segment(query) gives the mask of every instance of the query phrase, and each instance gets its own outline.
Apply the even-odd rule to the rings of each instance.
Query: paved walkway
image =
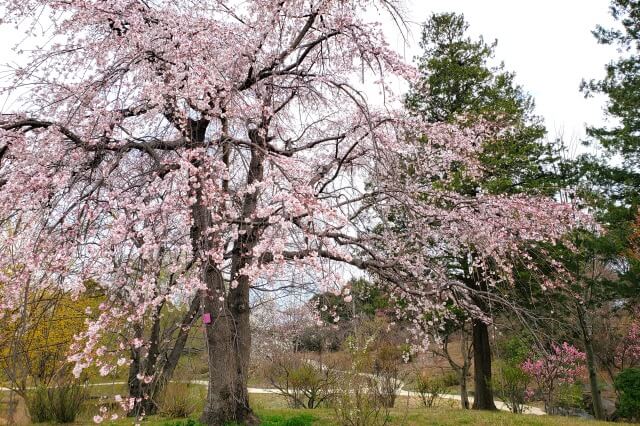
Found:
[[[400,387],[396,394],[399,396],[403,396],[420,398],[420,393],[403,389],[407,386],[403,381],[399,381]],[[542,415],[546,415],[545,411],[536,407],[525,405],[523,405],[523,414]],[[461,401],[461,396],[456,394],[440,394],[439,398],[451,400]],[[497,409],[504,411],[511,411],[505,403],[501,401],[495,400],[494,403]],[[324,370],[329,368],[326,365],[320,364],[317,360],[307,359],[306,361],[317,368]],[[367,373],[359,373],[361,374],[375,379],[374,375]],[[470,396],[468,398],[470,404],[473,404],[474,398]],[[340,370],[331,369],[332,371],[341,372]]]
[[[280,394],[280,390],[273,388],[269,388],[249,387],[247,392],[254,394]],[[524,406],[524,414],[541,415],[547,414],[542,410],[536,407],[528,406]],[[401,389],[396,392],[398,396],[403,396],[419,398],[420,394],[417,392],[405,390]],[[461,399],[460,395],[452,394],[442,394],[438,396],[443,399],[460,401]],[[100,386],[123,385],[127,383],[123,382],[108,382],[106,383],[89,384],[92,386]],[[498,409],[502,411],[510,411],[508,407],[501,401],[495,401],[495,404]],[[205,380],[193,380],[188,382],[197,385],[207,386],[208,382]],[[11,391],[8,388],[0,387],[0,391]],[[473,404],[473,397],[469,397],[469,402]]]
[[[249,387],[247,392],[255,394],[280,394],[279,389],[269,388],[265,388]],[[531,406],[524,406],[524,414],[541,415],[547,415],[542,409]],[[403,396],[420,398],[420,394],[417,392],[405,390],[402,388],[396,392],[398,396]],[[443,399],[460,401],[461,399],[460,395],[452,394],[442,394],[438,396]],[[496,408],[502,411],[510,411],[507,405],[501,401],[495,401]],[[189,383],[206,386],[208,385],[207,381],[203,380],[194,380]],[[473,404],[473,397],[469,397],[470,404]]]

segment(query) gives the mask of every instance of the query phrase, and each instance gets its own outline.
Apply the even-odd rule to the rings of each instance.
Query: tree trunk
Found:
[[[153,383],[146,384],[143,380],[138,379],[137,375],[141,366],[139,356],[136,356],[130,366],[128,381],[129,397],[134,399],[134,404],[127,414],[130,417],[136,417],[156,414],[158,407],[152,385]]]
[[[129,417],[136,417],[155,414],[158,408],[152,390],[151,383],[145,383],[144,380],[139,378],[140,374],[146,374],[146,371],[155,367],[157,345],[153,343],[155,335],[156,341],[159,330],[159,317],[154,315],[151,340],[149,348],[145,358],[143,352],[143,348],[132,348],[132,361],[129,368],[128,384],[129,390],[129,396],[134,399],[134,404],[127,414]],[[135,337],[139,339],[143,339],[144,330],[142,324],[134,324],[135,333]]]
[[[578,304],[577,305],[578,318],[586,354],[587,366],[594,413],[594,417],[600,420],[604,419],[604,411],[602,405],[601,393],[597,381],[597,370],[595,356],[592,342],[591,331],[586,317],[587,313],[582,305]]]
[[[246,276],[236,277],[242,265],[240,260],[246,252],[241,241],[235,241],[231,277],[236,279],[237,288],[228,290],[221,272],[205,258],[203,266],[203,279],[206,285],[206,292],[203,296],[204,312],[211,314],[212,321],[205,329],[208,357],[209,383],[207,399],[200,421],[207,425],[216,426],[231,422],[246,424],[257,424],[258,420],[249,407],[247,380],[251,340],[249,321],[249,284]],[[194,250],[201,252],[201,259],[208,249],[208,239],[205,235],[210,226],[210,214],[204,205],[201,192],[197,190],[197,202],[192,208],[194,223],[192,231],[192,238],[194,242]],[[245,232],[243,239],[250,238]]]
[[[461,405],[462,409],[469,409],[470,407],[468,396],[467,381],[467,377],[469,372],[470,364],[470,359],[471,353],[468,344],[466,329],[466,325],[463,324],[461,335],[461,353],[463,357],[463,360],[460,373],[460,383]]]
[[[461,404],[461,408],[464,409],[469,409],[470,407],[468,396],[467,381],[467,376],[466,378],[467,373],[466,371],[462,371],[460,375],[460,384]]]
[[[478,410],[496,410],[491,385],[492,370],[491,365],[491,351],[487,324],[480,320],[474,318],[472,327],[473,331],[474,374],[474,398],[473,409]]]
[[[217,290],[223,289],[224,283],[221,272],[211,266],[206,269],[207,285],[207,297],[205,297],[204,310],[212,315],[212,323],[206,326],[206,335],[209,371],[209,386],[206,404],[200,421],[207,425],[222,425],[228,422],[234,422],[253,424],[256,419],[249,406],[247,386],[248,358],[247,348],[250,344],[250,332],[248,328],[248,312],[239,314],[233,306],[229,306],[226,300],[220,300],[222,292]]]
[[[467,384],[467,377],[469,372],[471,356],[471,347],[468,345],[466,329],[464,323],[461,329],[460,349],[460,353],[463,359],[462,364],[458,364],[454,358],[451,355],[448,348],[450,335],[445,335],[443,343],[443,351],[440,355],[444,356],[453,370],[458,374],[459,378],[461,400],[461,407],[464,409],[469,409],[469,404]]]
[[[252,259],[254,249],[261,233],[267,223],[253,224],[254,216],[257,206],[259,194],[257,190],[245,193],[242,201],[240,226],[237,239],[233,241],[229,282],[225,283],[222,273],[212,261],[208,253],[213,248],[209,232],[212,227],[211,213],[203,192],[204,185],[200,176],[196,175],[198,184],[190,189],[196,200],[191,209],[193,221],[191,235],[194,256],[201,261],[202,278],[206,286],[206,294],[202,295],[204,312],[211,315],[212,321],[205,329],[208,356],[209,384],[207,399],[200,421],[207,425],[216,426],[231,422],[251,425],[260,423],[249,406],[247,382],[251,347],[249,290],[250,284],[247,276],[243,274],[243,269]],[[249,186],[264,179],[264,155],[266,140],[266,129],[262,128],[248,130],[252,146],[246,182]],[[208,120],[190,121],[191,138],[202,142],[205,136]],[[222,161],[229,166],[228,150],[224,148]],[[191,163],[198,169],[203,167],[199,160],[195,159]],[[228,181],[222,180],[222,190],[228,191]],[[223,134],[228,131],[226,121],[222,120]],[[268,122],[269,117],[263,117],[263,126]]]
[[[233,406],[226,405],[233,420],[247,424],[258,424],[259,421],[250,408],[249,403],[247,382],[249,369],[251,346],[250,313],[250,303],[249,296],[250,284],[247,276],[242,274],[242,269],[248,265],[264,225],[252,225],[248,219],[239,225],[239,235],[233,246],[230,276],[231,281],[234,285],[229,290],[229,299],[227,304],[229,316],[225,323],[228,330],[231,345],[226,345],[231,349],[230,358],[226,363],[220,366],[224,372],[225,364],[229,382],[229,386],[221,390],[229,393]],[[263,146],[266,142],[265,137],[259,130],[249,130],[249,137],[254,144],[252,148],[247,177],[247,185],[263,180],[264,170],[263,166],[264,154],[262,149],[255,146]],[[242,204],[242,217],[251,218],[256,210],[259,192],[255,191],[245,194]],[[202,419],[204,423],[214,425],[219,423],[208,423],[217,416],[211,415],[216,409],[211,410],[210,404],[217,404],[210,397]],[[211,353],[216,358],[215,362],[219,362],[219,355],[209,347],[210,372],[213,367]]]
[[[205,327],[205,335],[208,357],[208,366],[209,374],[207,399],[200,421],[206,425],[217,426],[229,422],[254,423],[256,419],[249,406],[246,375],[248,363],[248,347],[250,343],[250,335],[248,313],[248,289],[245,312],[239,312],[237,298],[228,294],[222,272],[213,265],[204,254],[210,248],[205,233],[210,227],[211,219],[208,211],[204,204],[201,192],[197,190],[197,201],[192,208],[193,220],[192,237],[195,251],[200,253],[202,264],[202,277],[207,289],[202,296],[203,312],[211,314],[212,322]]]
[[[158,407],[157,402],[154,397],[150,396],[151,392],[149,385],[138,379],[134,375],[133,379],[130,374],[129,379],[129,396],[135,400],[134,405],[130,411],[128,411],[127,416],[134,417],[153,415],[157,413]]]
[[[192,301],[188,310],[183,317],[178,330],[178,334],[171,348],[161,353],[159,346],[160,332],[160,313],[162,305],[158,310],[153,322],[149,350],[143,359],[141,349],[132,349],[132,362],[130,366],[128,379],[129,395],[135,401],[132,409],[128,412],[128,416],[152,415],[158,413],[158,399],[167,383],[171,381],[174,371],[183,352],[192,326],[200,307],[200,299],[197,294]],[[144,372],[145,376],[153,378],[149,384],[138,378],[138,374]],[[137,337],[141,338],[143,329],[139,328],[136,332]]]

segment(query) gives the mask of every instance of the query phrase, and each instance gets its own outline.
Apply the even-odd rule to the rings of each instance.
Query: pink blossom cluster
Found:
[[[632,312],[632,316],[633,316],[625,335],[618,345],[615,350],[615,360],[620,369],[640,365],[640,308],[636,307]]]
[[[536,359],[529,358],[521,364],[521,369],[535,380],[537,391],[541,394],[547,408],[551,403],[554,396],[554,392],[560,384],[571,384],[585,375],[586,371],[585,364],[586,358],[586,354],[567,342],[563,342],[562,345],[551,344],[551,351]],[[535,394],[534,390],[530,389],[526,392],[530,400]]]
[[[584,363],[586,359],[585,353],[566,342],[559,346],[552,344],[552,352],[541,358],[536,360],[527,359],[522,365],[522,369],[533,377],[538,378],[551,378],[556,379],[562,382],[572,383],[585,373]]]

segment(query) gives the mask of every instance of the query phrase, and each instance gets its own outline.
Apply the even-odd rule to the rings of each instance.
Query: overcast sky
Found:
[[[392,44],[410,60],[420,52],[418,45],[421,24],[433,12],[455,11],[463,13],[470,24],[470,33],[475,36],[482,34],[488,42],[497,39],[496,59],[504,61],[507,70],[516,71],[516,81],[535,97],[537,113],[544,117],[551,137],[563,132],[566,141],[584,138],[584,123],[599,124],[603,119],[603,99],[585,99],[578,89],[582,79],[599,78],[604,76],[604,65],[617,56],[614,47],[598,45],[591,32],[597,24],[611,26],[615,24],[609,13],[609,0],[407,0],[406,6],[412,25],[412,36],[409,40],[410,46],[405,47],[400,37],[392,36]]]

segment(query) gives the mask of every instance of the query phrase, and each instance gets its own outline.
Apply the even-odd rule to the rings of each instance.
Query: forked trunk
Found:
[[[205,337],[207,346],[209,378],[207,400],[200,420],[204,425],[217,426],[232,422],[249,425],[258,423],[257,418],[250,409],[248,397],[247,380],[251,339],[249,321],[249,287],[246,277],[239,277],[236,288],[228,289],[221,271],[209,262],[203,266],[203,279],[206,285],[206,293],[202,295],[203,313],[210,315],[210,322],[205,327]],[[193,208],[194,224],[192,235],[197,247],[205,241],[201,230],[208,229],[210,217],[206,209],[197,203]],[[239,269],[232,267],[232,277],[234,271]],[[206,252],[206,242],[203,248]]]
[[[491,358],[491,351],[487,324],[478,319],[473,319],[473,342],[474,364],[474,402],[472,408],[476,410],[497,410],[494,402],[491,384],[492,373]]]
[[[183,317],[172,347],[161,351],[159,341],[160,337],[161,315],[163,305],[159,306],[153,318],[148,351],[144,352],[140,348],[132,350],[132,362],[129,369],[128,385],[130,397],[134,399],[134,404],[127,414],[131,416],[152,415],[158,413],[158,400],[166,384],[171,381],[174,372],[187,342],[191,327],[196,317],[200,307],[200,298],[196,295],[190,304],[189,308]],[[139,325],[136,329],[136,337],[142,338],[143,330]],[[151,378],[151,382],[145,383],[144,376],[141,380],[138,374]]]
[[[243,196],[241,214],[246,220],[240,222],[237,238],[234,242],[231,257],[230,282],[226,283],[221,271],[211,262],[208,253],[211,248],[209,232],[212,220],[200,184],[193,188],[196,201],[192,208],[193,225],[191,231],[193,250],[202,262],[202,275],[206,288],[206,294],[202,295],[204,308],[203,313],[210,315],[211,321],[205,328],[208,357],[209,383],[207,399],[201,418],[202,423],[212,426],[217,426],[232,422],[249,425],[260,423],[249,406],[247,382],[249,368],[251,341],[250,325],[249,284],[248,277],[242,274],[242,270],[249,262],[264,224],[254,226],[252,222],[258,200],[258,191],[248,192]],[[247,175],[247,186],[262,180],[264,172],[263,168],[265,137],[266,133],[252,128],[249,132],[249,137],[253,143]],[[195,139],[204,140],[204,131],[195,133]],[[223,161],[228,165],[228,152],[223,151]],[[223,190],[228,190],[228,181],[223,180],[222,186]],[[200,167],[198,160],[193,160],[193,166]],[[195,121],[191,127],[196,129],[199,127]],[[226,127],[223,120],[223,133]]]

